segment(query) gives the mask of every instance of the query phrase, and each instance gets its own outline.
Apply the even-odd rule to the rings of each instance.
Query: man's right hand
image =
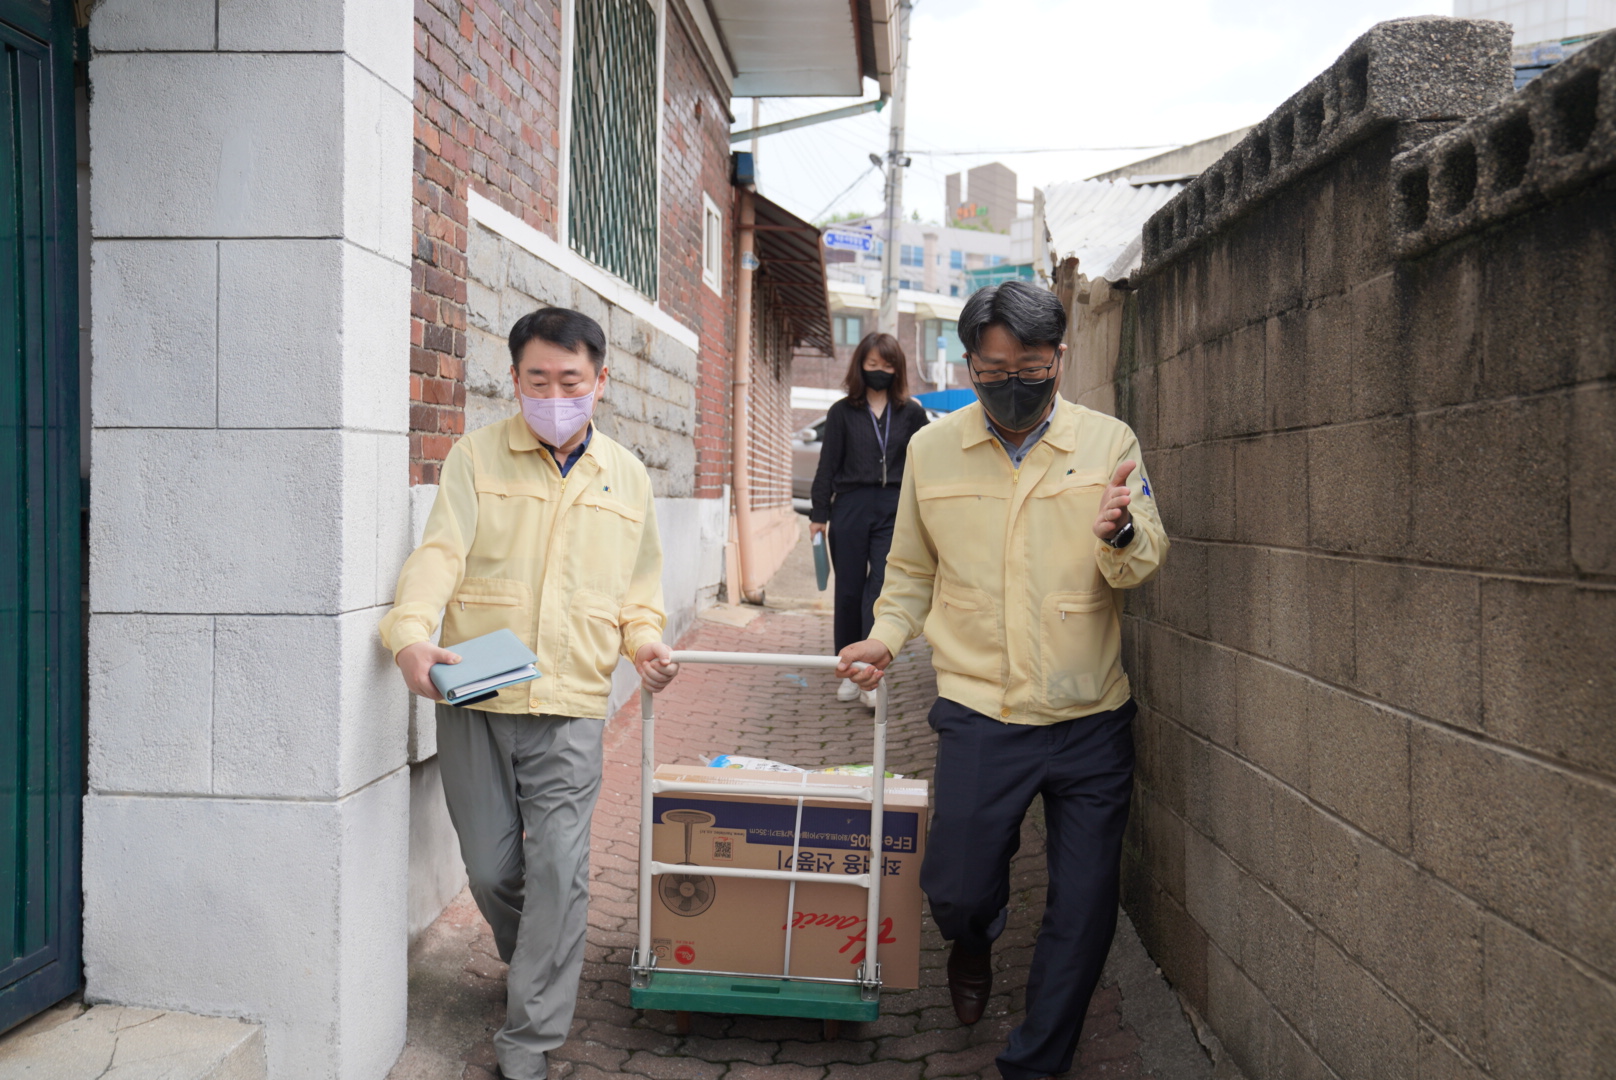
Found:
[[[836,677],[850,679],[863,690],[874,690],[893,658],[886,645],[874,639],[868,639],[848,646],[840,651]],[[869,665],[856,670],[852,666],[857,662]]]
[[[810,530],[811,536],[816,536],[823,535],[826,531],[827,527],[826,523],[818,522],[810,522]]]
[[[421,641],[405,647],[396,654],[395,660],[402,673],[408,689],[414,694],[436,701],[441,697],[441,693],[432,682],[429,674],[431,667],[438,663],[455,664],[460,662],[460,656],[429,641]]]

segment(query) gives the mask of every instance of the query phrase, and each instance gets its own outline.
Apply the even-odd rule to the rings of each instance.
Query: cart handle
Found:
[[[880,904],[884,831],[884,791],[887,721],[889,691],[884,679],[876,685],[870,802],[871,869],[868,874],[868,896],[865,941],[866,959],[861,971],[863,988],[866,994],[879,993],[880,980],[877,951],[880,934]],[[651,912],[653,777],[655,764],[653,695],[641,686],[642,740],[642,801],[639,878],[639,947],[635,953],[644,970],[635,969],[636,978],[648,978],[652,964],[650,919]],[[674,651],[670,659],[674,663],[792,667],[834,670],[840,663],[840,657],[809,654],[721,652],[711,651]],[[862,662],[853,663],[854,670],[870,666]],[[748,876],[738,873],[723,876]]]

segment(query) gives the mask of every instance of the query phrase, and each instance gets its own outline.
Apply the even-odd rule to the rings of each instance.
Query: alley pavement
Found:
[[[604,784],[594,819],[589,940],[577,1014],[569,1041],[551,1055],[551,1076],[590,1080],[624,1073],[659,1080],[908,1080],[952,1077],[998,1078],[993,1060],[1022,1014],[1025,981],[1046,889],[1041,809],[1036,803],[1023,827],[1021,848],[1013,864],[1010,921],[995,950],[994,994],[983,1019],[971,1028],[959,1024],[950,1005],[945,972],[947,947],[927,915],[923,923],[920,989],[884,992],[878,1021],[843,1024],[839,1037],[828,1040],[819,1020],[696,1014],[682,1036],[673,1014],[629,1008],[629,958],[636,939],[639,724],[637,701],[607,722]],[[814,767],[869,760],[872,727],[869,709],[835,700],[836,681],[830,671],[690,666],[657,698],[658,757],[663,762],[692,764],[719,753],[739,753]],[[468,892],[463,892],[411,948],[408,1044],[388,1080],[489,1080],[496,1075],[491,1039],[503,1017],[505,968]],[[1125,917],[1085,1024],[1072,1080],[1206,1080],[1214,1069]],[[815,602],[803,544],[772,584],[771,609],[720,609],[706,615],[679,643],[685,649],[830,654],[831,620]],[[890,668],[889,770],[909,776],[931,777],[936,740],[925,719],[936,693],[927,649],[922,639],[907,647]]]

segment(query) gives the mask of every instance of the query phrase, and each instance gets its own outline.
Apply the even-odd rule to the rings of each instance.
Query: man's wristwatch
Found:
[[[1134,523],[1130,520],[1112,537],[1102,541],[1114,549],[1124,549],[1133,539],[1135,534]]]

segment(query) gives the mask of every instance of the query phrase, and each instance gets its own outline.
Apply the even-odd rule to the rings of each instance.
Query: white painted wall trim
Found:
[[[570,250],[570,212],[571,120],[575,34],[575,0],[563,0],[562,10],[560,102],[560,138],[557,187],[558,199],[556,230],[560,246]]]
[[[598,293],[607,301],[630,312],[693,351],[699,351],[700,340],[697,334],[628,284],[591,263],[473,190],[468,195],[467,205],[470,218],[509,240]]]

